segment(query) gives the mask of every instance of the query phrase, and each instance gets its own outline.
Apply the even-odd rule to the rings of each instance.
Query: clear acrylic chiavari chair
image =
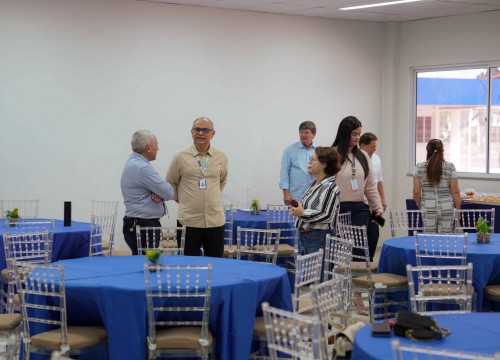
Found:
[[[352,260],[365,265],[361,267],[364,273],[360,273],[351,266],[352,280],[352,291],[355,296],[351,304],[351,310],[362,311],[368,311],[371,323],[376,318],[383,318],[395,316],[396,312],[407,307],[406,296],[398,298],[396,293],[403,293],[407,294],[408,288],[407,280],[406,276],[389,273],[372,273],[369,255],[366,226],[343,225],[339,225],[340,236],[350,241],[353,247]]]
[[[415,231],[418,232],[425,232],[425,228],[426,210],[395,210],[389,209],[389,218],[391,233],[391,235],[393,238],[397,236],[409,236],[413,235]]]
[[[21,218],[32,219],[38,218],[39,214],[39,200],[37,199],[35,200],[0,200],[0,218],[4,218],[6,213],[9,209],[11,211],[16,208],[18,209],[18,213]]]
[[[159,250],[164,255],[184,255],[185,237],[186,230],[185,226],[179,227],[142,227],[138,225],[136,228],[136,233],[138,254],[144,254],[149,250]]]
[[[193,357],[199,357],[205,360],[213,353],[213,337],[209,329],[209,319],[213,264],[210,263],[206,265],[186,266],[154,265],[144,264],[144,272],[148,317],[149,334],[147,338],[147,346],[149,354],[149,359],[154,359],[158,356],[176,357],[180,358]]]
[[[473,267],[472,263],[465,265],[429,266],[420,266],[414,267],[407,264],[407,272],[410,302],[410,307],[412,311],[420,313],[432,314],[441,313],[466,313],[472,311],[474,292],[472,285]]]
[[[114,236],[116,224],[118,201],[111,201],[91,200],[91,219],[90,242],[90,247],[89,256],[99,256],[104,255],[108,256],[112,254],[114,243]]]
[[[265,325],[268,348],[270,359],[275,360],[281,359],[278,355],[279,353],[288,354],[294,359],[328,359],[330,355],[328,353],[327,341],[322,323],[317,316],[307,316],[271,307],[266,301],[262,306]]]
[[[237,227],[237,259],[239,260],[245,258],[251,261],[256,261],[276,264],[278,251],[278,247],[280,239],[280,229],[269,230],[245,228]]]

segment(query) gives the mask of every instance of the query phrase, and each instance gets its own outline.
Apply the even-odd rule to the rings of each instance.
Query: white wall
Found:
[[[412,197],[412,177],[407,175],[409,171],[410,151],[410,104],[410,68],[422,66],[473,63],[488,61],[498,61],[500,57],[500,47],[498,47],[498,35],[500,31],[500,11],[493,12],[418,21],[406,22],[400,25],[398,44],[398,65],[395,69],[396,73],[395,103],[394,108],[385,107],[384,110],[390,112],[393,108],[397,115],[390,124],[393,128],[388,137],[384,137],[380,143],[383,147],[383,159],[392,157],[392,161],[384,161],[384,170],[386,174],[391,174],[393,184],[390,188],[389,198],[392,208],[403,208],[405,204],[404,199]],[[468,179],[460,178],[459,182],[461,188],[472,188],[484,192],[499,192],[498,180],[488,180]]]
[[[41,216],[62,218],[63,201],[73,201],[74,220],[89,221],[90,198],[122,200],[119,184],[122,167],[130,151],[130,137],[136,129],[150,129],[158,135],[160,150],[155,166],[161,174],[165,174],[173,153],[191,143],[189,128],[197,116],[208,116],[214,121],[217,132],[212,144],[227,153],[230,161],[230,188],[250,188],[250,197],[260,197],[263,204],[281,202],[282,194],[278,187],[280,158],[283,148],[298,139],[298,124],[306,119],[315,121],[318,128],[317,141],[324,146],[332,143],[340,120],[346,115],[357,115],[364,125],[364,130],[380,133],[383,108],[383,87],[385,36],[384,24],[332,20],[171,5],[131,0],[0,0],[0,168],[0,199],[39,198]],[[121,233],[121,220],[116,233]]]

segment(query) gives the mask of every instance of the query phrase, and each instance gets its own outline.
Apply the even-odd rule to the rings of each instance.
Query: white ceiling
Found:
[[[390,22],[407,21],[492,11],[500,11],[500,0],[425,0],[417,2],[349,11],[340,11],[340,7],[370,4],[389,0],[260,0],[141,0],[146,1],[174,4],[228,9],[268,13],[273,13],[354,20],[382,22]]]

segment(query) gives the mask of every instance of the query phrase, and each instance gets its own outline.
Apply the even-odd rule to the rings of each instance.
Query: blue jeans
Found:
[[[326,242],[326,238],[327,234],[335,235],[335,230],[317,230],[313,231],[304,233],[300,233],[300,240],[302,249],[304,254],[308,254],[316,252],[320,249],[324,250]],[[323,280],[323,272],[324,258],[325,254],[323,253],[322,265],[321,269],[320,282],[324,281]]]
[[[308,254],[316,252],[320,249],[324,249],[326,242],[326,234],[335,235],[335,230],[316,230],[310,232],[300,233],[300,240],[302,249],[304,254]]]

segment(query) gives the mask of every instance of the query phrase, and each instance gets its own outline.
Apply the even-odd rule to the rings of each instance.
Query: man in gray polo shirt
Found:
[[[134,133],[131,142],[133,152],[129,157],[123,169],[121,180],[121,188],[126,209],[124,218],[123,233],[126,242],[134,255],[138,255],[136,233],[136,226],[161,226],[159,219],[165,214],[165,206],[164,202],[173,198],[174,191],[173,187],[160,176],[149,162],[156,159],[158,149],[158,141],[152,132],[145,130],[141,130]]]

